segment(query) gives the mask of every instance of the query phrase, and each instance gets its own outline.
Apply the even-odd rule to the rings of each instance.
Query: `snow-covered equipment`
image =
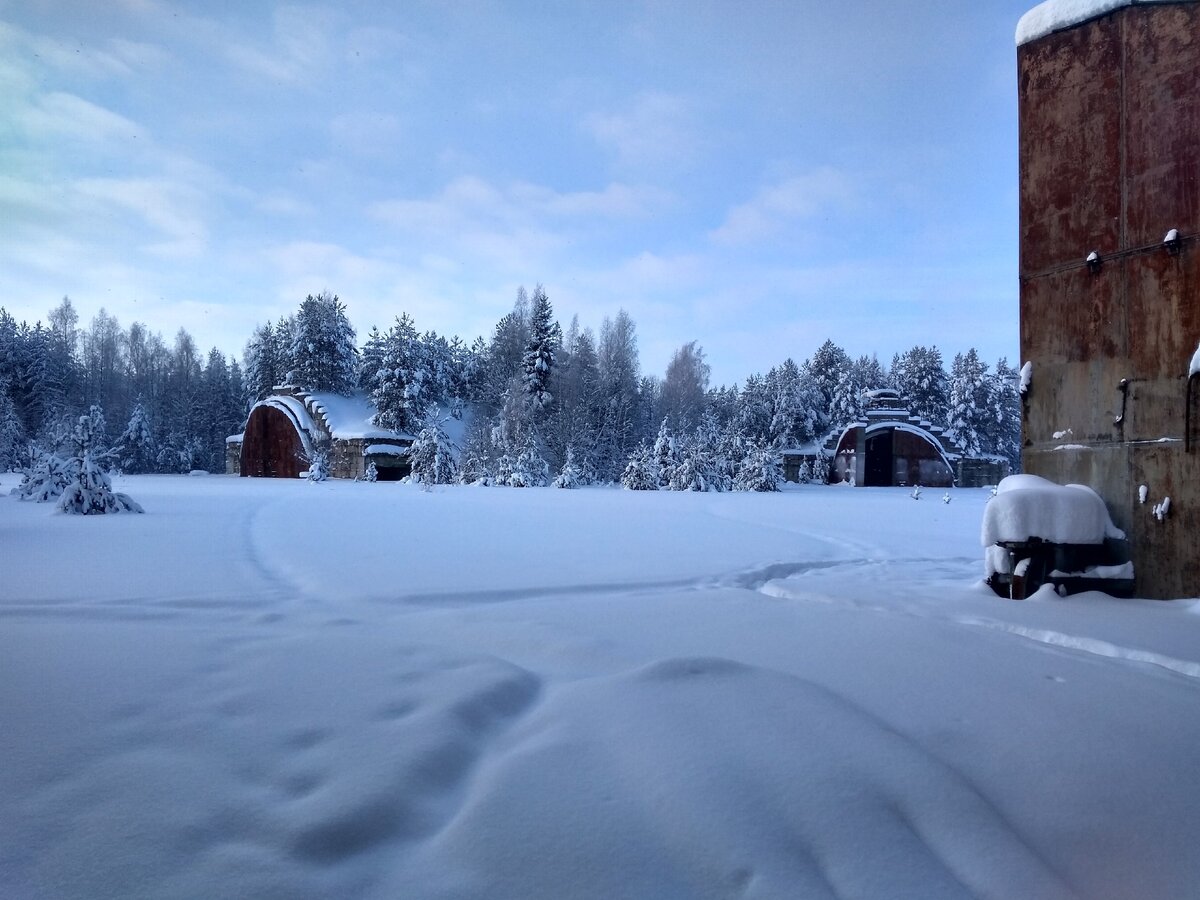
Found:
[[[986,583],[999,595],[1022,600],[1047,583],[1068,594],[1093,589],[1124,597],[1133,592],[1133,569],[1124,533],[1113,524],[1103,500],[1093,489],[1083,485],[1058,485],[1038,476],[1021,473],[1004,479],[985,508],[980,540],[985,548]]]

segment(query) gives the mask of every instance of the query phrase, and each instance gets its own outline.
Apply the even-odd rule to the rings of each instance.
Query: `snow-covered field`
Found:
[[[1002,602],[983,587],[979,529],[989,491],[927,492],[915,502],[905,490],[801,487],[775,495],[441,488],[428,492],[406,485],[151,476],[119,479],[148,514],[80,518],[0,497],[0,898],[32,898],[1051,898],[1197,897],[1200,886],[1200,601],[1114,601],[1098,595]]]

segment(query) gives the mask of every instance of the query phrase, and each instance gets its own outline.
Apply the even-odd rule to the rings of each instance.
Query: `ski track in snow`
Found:
[[[764,570],[765,578],[760,581],[748,577],[743,586],[772,597],[833,605],[862,612],[933,619],[974,629],[984,629],[1060,650],[1072,651],[1120,663],[1158,668],[1192,680],[1200,680],[1200,662],[1178,658],[1148,650],[1116,644],[1095,638],[1003,621],[995,618],[957,613],[952,606],[908,599],[915,595],[936,593],[950,585],[961,589],[968,579],[967,568],[978,568],[980,560],[965,558],[958,559],[942,557],[933,559],[849,560],[777,575],[770,569]],[[916,567],[949,568],[950,574],[961,565],[964,578],[922,582],[919,576],[890,574],[887,581],[903,583],[903,596],[886,603],[845,595],[833,596],[812,588],[797,577],[819,569],[833,570],[843,566],[861,571],[889,563],[898,564],[901,569]],[[887,596],[887,587],[882,583],[872,589],[854,592],[871,596]]]

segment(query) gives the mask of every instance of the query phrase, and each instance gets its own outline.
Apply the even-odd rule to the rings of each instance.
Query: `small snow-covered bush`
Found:
[[[20,500],[32,500],[36,502],[44,502],[55,499],[61,495],[70,477],[68,461],[55,454],[47,452],[39,452],[32,466],[24,470],[24,476],[20,484],[10,492]]]
[[[378,472],[377,467],[374,461],[370,461],[361,480],[368,482],[376,482],[378,478]]]

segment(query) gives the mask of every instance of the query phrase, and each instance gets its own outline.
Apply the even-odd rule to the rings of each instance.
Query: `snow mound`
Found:
[[[985,508],[981,536],[982,545],[987,547],[999,542],[1022,542],[1034,537],[1056,543],[1079,544],[1101,544],[1107,538],[1123,539],[1125,534],[1114,526],[1103,501],[1095,491],[1084,485],[1058,485],[1038,476],[1021,474],[1007,477],[998,485],[997,494]]]
[[[1018,23],[1015,39],[1018,46],[1031,42],[1054,32],[1069,28],[1127,6],[1163,2],[1179,2],[1179,0],[1046,0],[1023,15]]]

